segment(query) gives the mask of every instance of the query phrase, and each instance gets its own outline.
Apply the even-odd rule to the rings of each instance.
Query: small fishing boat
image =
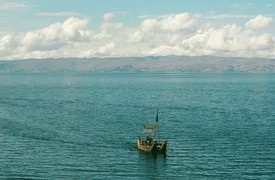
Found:
[[[155,124],[147,124],[143,126],[143,131],[146,135],[146,137],[144,139],[139,136],[138,139],[138,149],[145,152],[158,153],[166,154],[166,152],[167,140],[164,140],[163,143],[158,143],[159,135],[158,117],[158,112],[157,110],[156,120]],[[158,134],[158,138],[156,140],[156,130]],[[152,133],[155,136],[151,137]]]

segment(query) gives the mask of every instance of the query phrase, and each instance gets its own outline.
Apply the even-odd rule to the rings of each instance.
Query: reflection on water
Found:
[[[139,158],[143,158],[141,157],[148,158],[154,158],[152,159],[162,158],[166,159],[167,155],[167,154],[156,153],[152,153],[144,152],[139,150],[138,152]]]
[[[162,175],[163,177],[163,171],[165,171],[166,161],[166,155],[159,154],[145,153],[147,152],[138,151],[138,162],[139,166],[143,167],[140,173],[141,175],[141,177],[152,178],[159,179]]]

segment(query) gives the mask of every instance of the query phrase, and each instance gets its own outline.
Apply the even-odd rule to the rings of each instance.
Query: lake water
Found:
[[[81,74],[65,73],[63,74],[0,74],[0,178],[55,179],[275,179],[275,74],[225,74],[221,73],[199,74],[147,74],[143,73],[131,74]],[[160,139],[168,139],[167,156],[160,155],[154,156],[139,151],[136,144],[138,135],[143,135],[141,127],[145,123],[154,123],[157,108],[159,112]]]

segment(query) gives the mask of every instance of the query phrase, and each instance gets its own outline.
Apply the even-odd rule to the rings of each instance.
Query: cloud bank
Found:
[[[139,24],[135,26],[131,26],[121,22],[114,22],[113,20],[117,14],[109,12],[102,17],[102,22],[99,27],[93,27],[93,18],[87,18],[71,17],[62,22],[57,22],[43,28],[27,32],[17,33],[8,33],[0,32],[0,57],[2,60],[17,59],[40,58],[87,57],[99,57],[160,56],[176,55],[197,56],[206,55],[234,57],[252,57],[275,58],[275,33],[269,33],[268,28],[273,24],[273,18],[261,15],[252,18],[242,25],[231,24],[213,25],[209,22],[202,15],[198,14],[185,13],[164,15],[159,17],[151,17],[147,16],[142,19]],[[68,13],[56,13],[61,16],[66,15],[73,15],[72,11]],[[50,16],[53,14],[41,13],[40,16]]]

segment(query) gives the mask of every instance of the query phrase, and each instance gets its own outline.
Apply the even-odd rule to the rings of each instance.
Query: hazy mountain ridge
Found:
[[[73,58],[51,59],[34,59],[24,60],[4,61],[0,61],[0,73],[18,72],[35,73],[58,72],[275,72],[275,59],[255,58],[246,58],[224,57],[202,56],[189,57],[187,56],[160,56],[156,57],[132,57],[110,58]]]

